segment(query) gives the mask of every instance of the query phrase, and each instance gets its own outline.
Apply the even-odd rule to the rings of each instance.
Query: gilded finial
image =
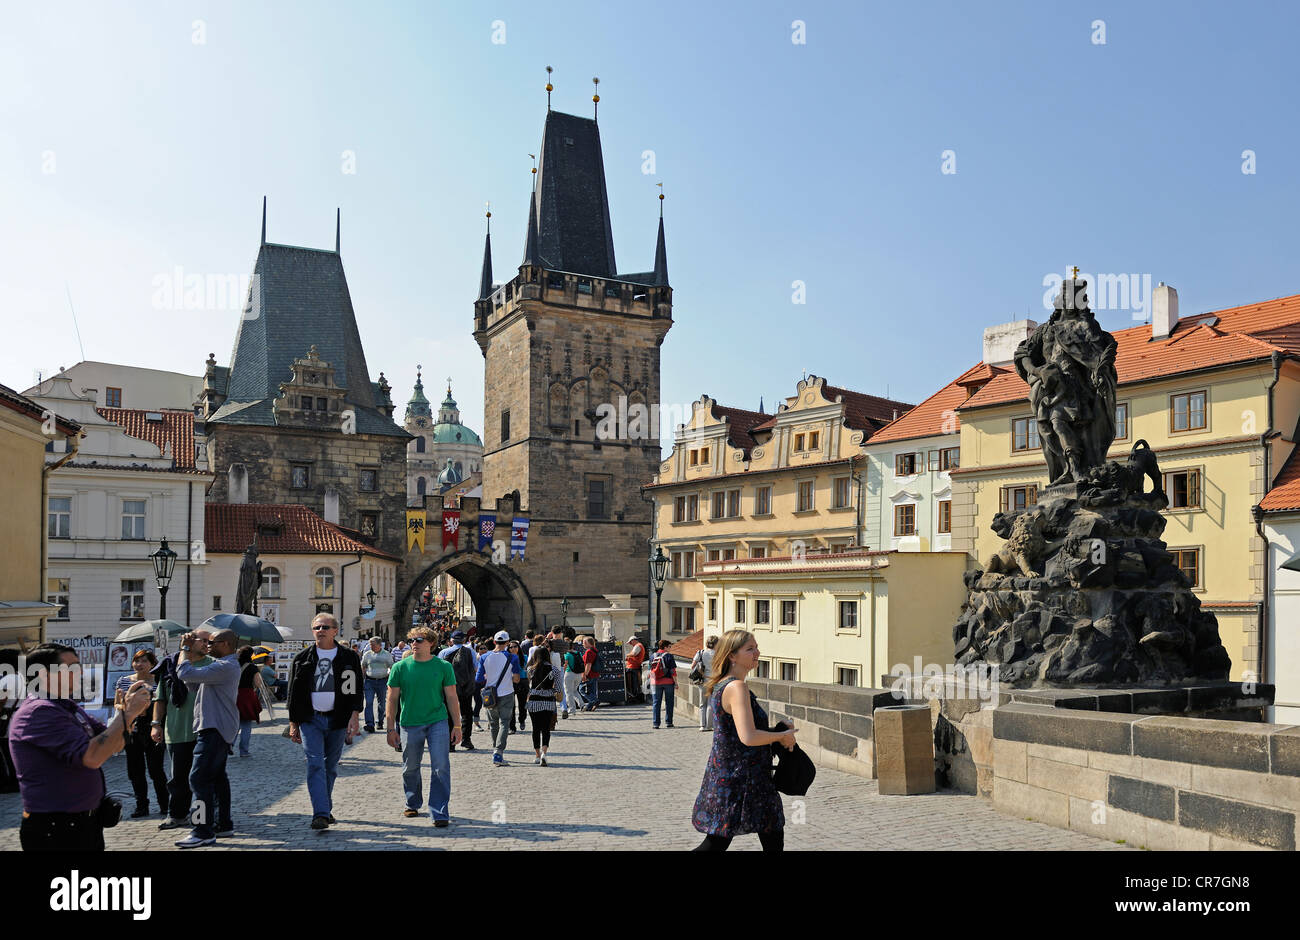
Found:
[[[553,86],[550,80],[551,75],[553,71],[552,67],[548,65],[546,68],[547,75],[548,77],[546,86],[548,113],[551,109],[551,94],[553,90]]]
[[[1072,268],[1072,278],[1077,279],[1079,271],[1078,265]]]
[[[592,77],[595,92],[592,99],[594,104],[594,118],[598,118],[598,106],[600,98],[598,92],[598,86],[600,81],[598,77]]]
[[[660,188],[660,192],[658,196],[660,203],[660,217],[663,218],[663,202],[664,198],[663,187],[663,182],[659,182],[655,185]]]
[[[492,216],[490,209],[491,204],[489,200],[485,202],[487,225],[487,229],[490,234],[490,220]]]

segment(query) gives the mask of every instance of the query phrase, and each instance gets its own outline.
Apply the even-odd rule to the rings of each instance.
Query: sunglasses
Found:
[[[421,636],[417,637],[409,638],[409,642],[413,643],[428,642],[428,638]]]
[[[313,631],[318,631],[334,629],[334,627],[327,625],[316,625],[312,627]]]

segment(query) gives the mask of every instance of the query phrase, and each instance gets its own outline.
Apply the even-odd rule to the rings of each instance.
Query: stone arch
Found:
[[[425,495],[426,493],[427,482],[425,477],[422,476],[417,479],[416,491],[417,495]]]
[[[569,393],[569,412],[566,422],[566,427],[569,422],[576,422],[585,416],[588,409],[588,385],[586,380],[578,379],[571,387]]]
[[[464,586],[474,603],[480,635],[484,635],[489,627],[493,630],[504,628],[515,638],[522,638],[526,629],[537,627],[534,604],[526,585],[508,566],[494,564],[487,555],[476,551],[463,550],[446,555],[424,568],[411,579],[400,605],[400,618],[397,624],[398,635],[405,635],[424,589],[432,585],[441,574],[448,574]]]
[[[568,426],[569,400],[562,383],[553,383],[549,395],[549,407],[550,411],[548,424],[555,426]]]

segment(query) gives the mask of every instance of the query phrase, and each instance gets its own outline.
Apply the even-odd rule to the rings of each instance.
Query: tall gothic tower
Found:
[[[559,603],[566,595],[578,609],[606,605],[602,594],[631,593],[641,616],[646,612],[651,511],[639,488],[653,480],[660,458],[657,421],[623,427],[601,416],[643,409],[656,415],[659,402],[660,346],[673,323],[661,210],[653,271],[619,274],[616,267],[599,129],[596,121],[548,110],[531,201],[522,263],[507,284],[493,286],[489,235],[475,310],[474,336],[485,356],[484,505],[515,490],[532,519],[524,562],[512,562],[532,593],[539,627],[559,620]]]

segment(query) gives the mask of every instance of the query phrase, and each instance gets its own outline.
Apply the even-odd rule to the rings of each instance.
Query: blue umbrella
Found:
[[[274,624],[267,620],[247,614],[236,614],[220,613],[210,617],[202,623],[200,627],[214,631],[229,629],[236,633],[237,637],[252,644],[284,642],[285,637],[282,631]]]

